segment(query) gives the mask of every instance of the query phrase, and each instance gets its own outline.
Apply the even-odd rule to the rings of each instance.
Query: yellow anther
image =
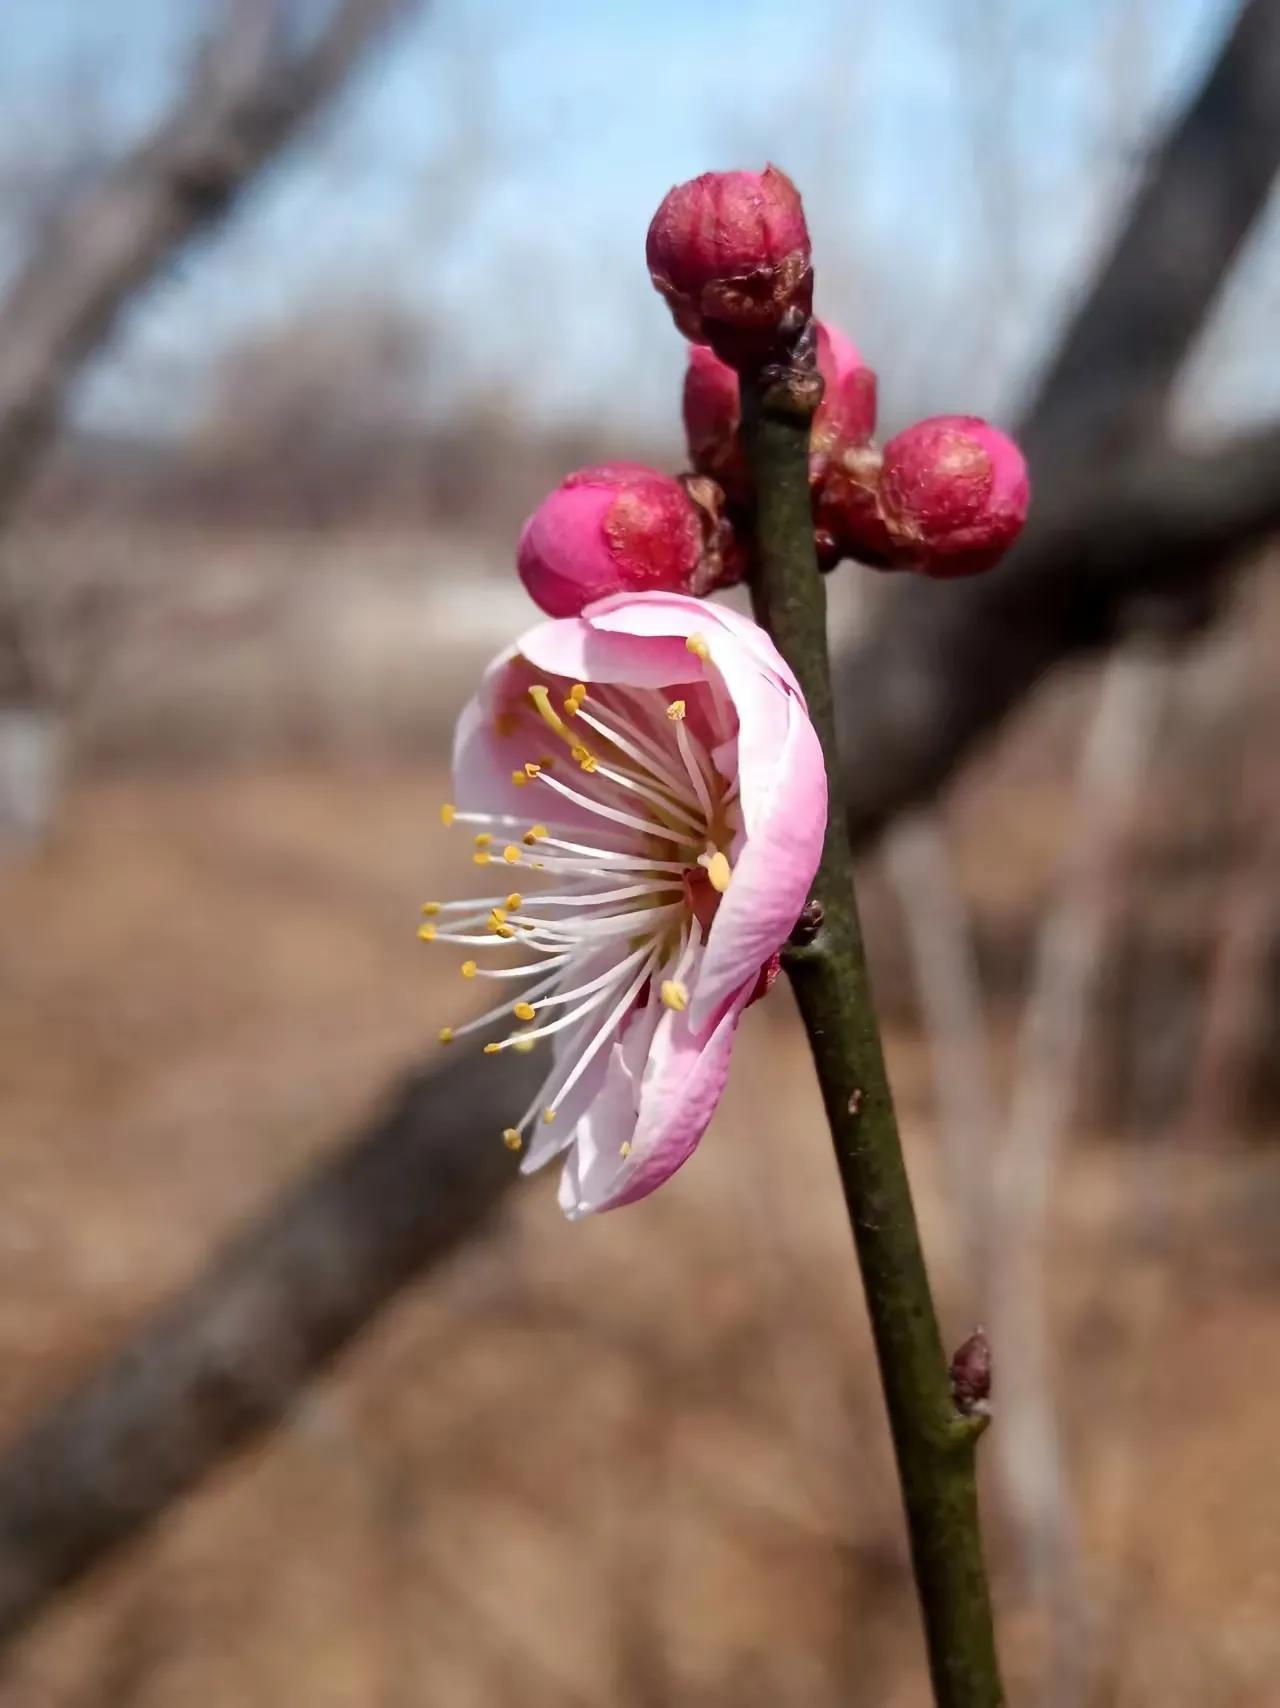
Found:
[[[453,824],[456,812],[456,808],[453,803],[446,802],[441,804],[440,813],[441,822],[447,828]]]
[[[580,682],[572,685],[569,698],[573,701],[576,710],[587,697],[588,690],[586,685]]]
[[[511,775],[512,784],[518,787],[522,787],[527,785],[529,779],[524,770],[514,770]]]
[[[689,994],[687,988],[681,981],[673,980],[662,981],[660,989],[661,1000],[668,1009],[677,1012],[683,1012],[688,1006]]]
[[[514,928],[506,922],[506,910],[500,907],[494,907],[488,916],[487,925],[488,931],[504,939],[510,939],[516,935]]]
[[[566,717],[571,718],[577,715],[579,708],[579,704],[571,695],[563,701],[563,710]]]
[[[554,1108],[549,1107],[544,1110],[543,1117],[544,1124],[551,1124],[555,1121],[557,1112]]]
[[[722,894],[726,892],[730,884],[732,871],[729,861],[722,851],[718,850],[704,861],[709,880],[715,890]]]
[[[462,963],[461,970],[462,976],[468,979],[472,979],[476,977],[478,972],[478,963],[474,960],[467,960]]]
[[[534,824],[522,837],[522,841],[528,846],[532,846],[537,842],[546,838],[549,834],[547,827],[541,824]]]
[[[519,909],[522,904],[523,899],[519,892],[513,892],[506,897],[505,906],[508,911],[513,911]]]
[[[436,901],[431,901],[422,904],[421,911],[425,916],[436,916],[441,910],[441,904]]]
[[[517,1129],[507,1127],[503,1132],[503,1141],[507,1148],[515,1153],[522,1149],[523,1142],[522,1137]]]
[[[619,1155],[625,1158],[630,1154],[632,1148],[630,1142],[624,1140],[619,1147]]]
[[[511,1047],[520,1054],[527,1054],[533,1051],[536,1046],[536,1040],[529,1037],[518,1037],[514,1039]]]
[[[446,1026],[440,1029],[438,1035],[438,1040],[441,1045],[448,1045],[453,1041],[454,1035],[453,1028]]]
[[[475,835],[474,840],[475,847],[482,849],[491,845],[494,839],[492,833],[482,832]]]
[[[482,850],[473,853],[473,863],[479,866],[485,866],[491,862],[491,855],[486,851]]]
[[[522,852],[520,848],[513,844],[509,844],[504,848],[503,857],[507,863],[512,864],[518,863],[522,856]]]
[[[533,685],[528,690],[529,695],[541,717],[548,726],[569,745],[573,745],[574,739],[563,719],[551,704],[549,689],[542,685]]]
[[[425,923],[418,928],[417,935],[420,940],[428,943],[434,940],[436,935],[436,928],[433,924]]]
[[[686,649],[705,663],[710,661],[710,652],[706,641],[701,635],[692,634],[686,638]]]
[[[500,1052],[501,1045],[497,1042],[491,1042],[484,1045],[483,1050],[486,1055],[492,1055]]]
[[[667,706],[666,715],[672,722],[685,720],[687,707],[684,699],[676,699]]]
[[[513,1012],[516,1018],[526,1022],[531,1021],[535,1018],[536,1012],[532,1004],[526,1001],[521,1001],[514,1005]]]
[[[541,772],[543,768],[540,764],[533,762],[527,762],[524,767],[525,776],[529,780],[535,779]]]

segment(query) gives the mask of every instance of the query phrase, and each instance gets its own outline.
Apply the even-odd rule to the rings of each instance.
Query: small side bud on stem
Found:
[[[815,940],[823,924],[824,912],[821,902],[815,897],[806,902],[791,932],[789,943],[796,947],[805,947]]]
[[[953,1356],[950,1366],[951,1389],[957,1410],[965,1417],[989,1415],[989,1401],[992,1385],[992,1356],[990,1344],[984,1329],[980,1326],[962,1343]]]

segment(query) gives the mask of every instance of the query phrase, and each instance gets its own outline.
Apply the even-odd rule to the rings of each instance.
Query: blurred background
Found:
[[[646,222],[669,185],[708,168],[778,162],[806,196],[822,314],[847,329],[880,375],[883,432],[941,410],[1024,424],[1039,500],[1025,547],[983,587],[901,587],[847,564],[831,578],[865,916],[919,1205],[949,1344],[983,1321],[996,1347],[996,1422],[982,1446],[988,1536],[1014,1702],[1260,1708],[1280,1703],[1280,1065],[1280,677],[1272,531],[1280,528],[1279,7],[1274,0],[905,0],[895,7],[662,0],[637,8],[479,0],[7,0],[0,77],[0,1614],[0,1708],[341,1708],[926,1704],[928,1695],[890,1453],[849,1238],[803,1040],[785,991],[747,1016],[728,1095],[696,1159],[653,1200],[586,1226],[561,1222],[550,1178],[509,1191],[500,1081],[464,1060],[440,1077],[430,1043],[465,995],[414,936],[419,901],[454,886],[461,856],[437,825],[452,720],[483,662],[533,614],[511,569],[519,521],[565,471],[619,454],[679,469],[682,350],[642,265]]]

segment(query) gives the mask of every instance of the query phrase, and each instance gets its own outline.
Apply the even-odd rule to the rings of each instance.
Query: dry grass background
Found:
[[[277,1708],[497,1708],[508,1704],[715,1708],[790,1703],[919,1708],[926,1702],[900,1521],[856,1276],[802,1040],[782,994],[747,1016],[726,1101],[696,1159],[655,1199],[583,1227],[561,1222],[548,1179],[529,1186],[491,1235],[400,1300],[270,1439],[49,1613],[0,1668],[0,1708]],[[390,1073],[420,1052],[463,991],[414,939],[417,904],[460,866],[436,820],[440,765],[256,760],[197,771],[84,769],[52,841],[8,866],[1,887],[0,1427],[10,1433],[194,1270],[219,1239],[358,1120]],[[1056,1206],[1052,1268],[1058,1374],[1099,1622],[1100,1702],[1119,1708],[1271,1708],[1280,1701],[1280,1361],[1276,1360],[1280,1156],[1237,1140],[1182,1153],[1094,1128],[1075,1141]],[[1056,750],[1077,689],[1067,686],[965,784],[953,818],[963,873],[989,940],[1025,934],[1042,902],[1065,800]],[[901,1002],[889,1040],[917,1188],[952,1341],[968,1332],[931,1119],[926,1049]],[[470,662],[428,609],[403,634],[405,660],[437,636],[404,729],[427,729]],[[1014,1701],[1040,1641],[992,1511],[992,1534]],[[147,723],[200,697],[198,676],[137,676],[126,704]],[[894,928],[873,873],[869,901],[882,951]]]

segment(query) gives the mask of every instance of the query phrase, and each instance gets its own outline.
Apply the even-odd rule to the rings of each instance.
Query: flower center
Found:
[[[732,879],[729,851],[740,824],[737,777],[724,777],[712,757],[736,734],[735,721],[716,683],[698,684],[695,707],[652,690],[573,684],[561,700],[544,683],[529,686],[527,703],[500,712],[496,724],[503,735],[554,736],[568,755],[530,757],[511,777],[545,811],[545,819],[443,807],[444,823],[475,825],[473,860],[480,867],[500,866],[514,878],[527,872],[550,887],[425,906],[420,938],[467,947],[462,976],[509,981],[512,996],[476,1019],[440,1032],[444,1044],[473,1031],[503,1029],[485,1045],[486,1054],[530,1050],[553,1038],[553,1060],[535,1099],[503,1139],[518,1150],[539,1118],[548,1127],[583,1090],[586,1073],[656,987],[662,1007],[683,1012],[718,902]],[[556,1136],[539,1134],[525,1164],[535,1168],[569,1143],[576,1116]]]

